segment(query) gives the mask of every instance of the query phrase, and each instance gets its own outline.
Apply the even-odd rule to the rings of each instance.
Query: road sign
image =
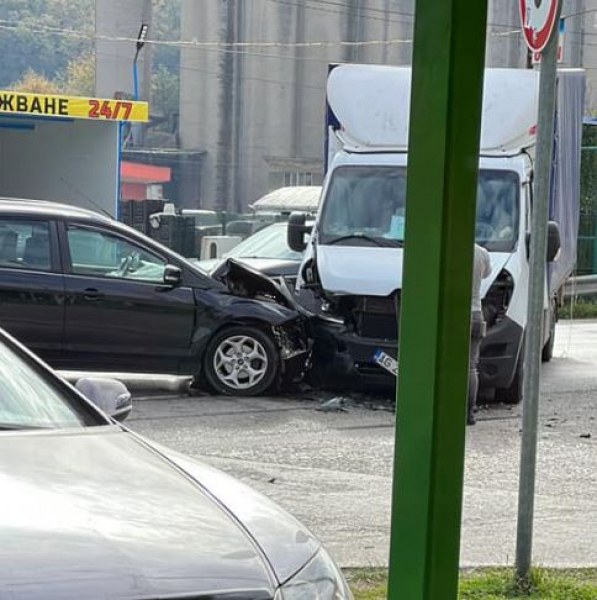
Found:
[[[564,51],[565,29],[565,19],[560,19],[558,34],[558,44],[556,54],[556,58],[558,63],[562,63],[564,60]],[[540,64],[542,52],[532,52],[532,60],[533,64]]]
[[[529,48],[532,52],[541,52],[545,47],[555,24],[558,0],[519,0],[519,5],[523,34],[526,42]]]

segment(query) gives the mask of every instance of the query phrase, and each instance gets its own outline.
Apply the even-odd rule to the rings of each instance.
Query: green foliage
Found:
[[[567,299],[562,306],[558,308],[558,317],[561,319],[593,319],[597,318],[597,299],[588,297],[589,298]]]
[[[50,80],[54,79],[65,70],[70,60],[93,48],[92,37],[94,29],[94,0],[1,0],[0,5],[0,56],[2,56],[2,69],[0,69],[0,87],[7,87],[23,78],[26,72],[30,70]],[[69,37],[49,32],[49,28],[61,30],[74,30],[83,37]]]
[[[150,33],[150,38],[156,40],[176,41],[180,39],[180,26],[181,0],[153,0],[153,10],[152,29]],[[162,69],[164,69],[174,75],[178,76],[180,60],[180,48],[169,46],[155,45],[153,48],[153,72],[156,73]]]
[[[152,113],[166,117],[170,117],[173,113],[178,111],[179,87],[179,79],[178,74],[170,71],[161,65],[152,75],[151,101],[152,105]]]
[[[93,96],[95,91],[95,61],[92,52],[85,52],[85,53],[69,61],[64,74],[60,77],[59,82],[61,88],[63,92],[72,95]]]
[[[59,94],[61,91],[58,85],[43,75],[29,69],[23,75],[20,79],[10,87],[16,91],[43,94]]]

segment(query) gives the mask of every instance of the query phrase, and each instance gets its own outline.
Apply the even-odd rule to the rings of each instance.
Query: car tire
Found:
[[[225,328],[214,336],[208,344],[204,356],[203,373],[207,383],[212,390],[220,394],[234,396],[254,396],[263,394],[276,384],[280,374],[280,354],[272,338],[260,329],[250,326],[234,326]]]
[[[541,359],[544,363],[550,362],[553,357],[553,353],[555,342],[555,327],[557,320],[557,310],[554,302],[551,307],[550,314],[551,320],[549,337],[546,342],[542,350]]]

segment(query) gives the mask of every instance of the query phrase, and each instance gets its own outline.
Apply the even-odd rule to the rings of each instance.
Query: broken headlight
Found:
[[[514,289],[514,281],[510,273],[503,268],[489,289],[482,302],[482,307],[483,315],[488,327],[491,327],[503,319],[511,301]]]

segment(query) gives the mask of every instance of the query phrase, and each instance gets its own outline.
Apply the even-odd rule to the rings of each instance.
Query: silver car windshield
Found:
[[[226,253],[226,258],[262,258],[301,261],[302,254],[294,251],[289,248],[287,244],[287,222],[270,225],[258,231],[233,248],[230,252]]]
[[[389,166],[348,166],[337,168],[332,176],[324,205],[320,226],[320,243],[327,244],[386,246],[400,246],[404,240],[406,187],[406,168]],[[516,172],[482,169],[479,174],[477,190],[476,242],[492,251],[510,251],[515,247],[518,235],[519,201],[518,197],[519,181]]]
[[[106,424],[97,413],[78,399],[74,393],[61,389],[61,385],[55,385],[51,377],[44,377],[41,371],[0,339],[0,431],[44,428],[66,428],[81,427],[93,423]]]

